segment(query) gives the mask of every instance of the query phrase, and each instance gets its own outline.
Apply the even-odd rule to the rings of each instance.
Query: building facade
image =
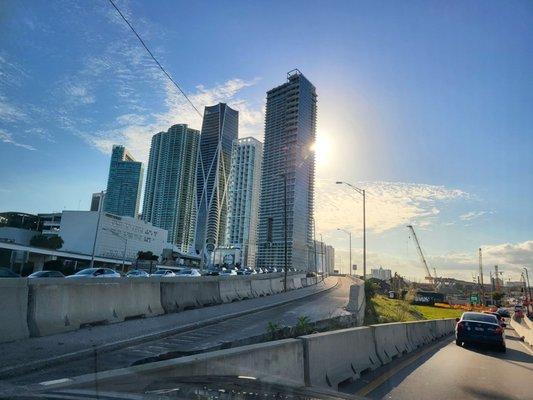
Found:
[[[392,273],[390,269],[385,269],[381,267],[380,267],[376,269],[371,269],[371,277],[374,278],[382,280],[390,280],[392,276]]]
[[[236,140],[233,145],[229,189],[228,215],[226,233],[226,245],[240,247],[242,251],[242,265],[254,267],[256,259],[257,239],[257,234],[259,211],[261,168],[263,152],[261,142],[254,138],[249,137]]]
[[[229,178],[230,172],[232,145],[238,136],[238,111],[234,110],[224,103],[220,103],[214,106],[205,107],[200,142],[200,154],[197,165],[197,215],[195,241],[196,252],[201,255],[203,264],[212,263],[212,253],[217,246],[224,244],[226,229]]]
[[[142,186],[143,170],[142,163],[135,161],[129,152],[122,146],[114,145],[112,151],[106,194],[104,201],[104,211],[117,215],[137,218],[139,209],[141,190]]]
[[[312,223],[314,203],[315,156],[311,149],[316,137],[316,123],[317,101],[316,89],[297,69],[288,73],[287,82],[267,92],[264,150],[261,185],[261,194],[258,239],[258,267],[283,267],[285,263],[285,231],[287,238],[287,266],[302,270],[309,270],[309,249],[313,246],[312,233]]]
[[[186,124],[177,124],[169,128],[167,132],[160,132],[152,137],[143,205],[143,220],[151,223],[157,227],[167,230],[169,242],[174,244],[183,252],[190,252],[193,246],[196,215],[195,193],[196,185],[195,174],[200,136],[199,130],[189,128]]]
[[[167,230],[155,227],[149,223],[135,218],[118,216],[109,213],[92,211],[63,211],[61,219],[60,233],[64,242],[61,251],[88,255],[92,254],[92,248],[96,234],[95,256],[121,260],[125,255],[125,260],[131,261],[136,259],[139,251],[151,251],[154,255],[161,256],[167,242]],[[97,221],[100,213],[100,222]]]

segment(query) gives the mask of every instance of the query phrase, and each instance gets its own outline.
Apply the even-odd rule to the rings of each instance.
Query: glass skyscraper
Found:
[[[196,250],[202,257],[203,263],[209,263],[214,249],[218,246],[224,244],[227,213],[227,196],[230,170],[232,143],[238,136],[238,111],[234,110],[224,103],[220,103],[216,105],[205,107],[200,140],[200,155],[197,165],[197,218],[195,244]]]
[[[285,231],[287,246],[287,266],[306,271],[309,266],[308,257],[313,243],[312,236],[312,224],[314,201],[315,157],[312,149],[316,136],[317,97],[315,88],[299,70],[293,70],[287,74],[287,82],[267,92],[263,166],[262,170],[260,212],[258,238],[258,267],[285,267]]]
[[[130,153],[126,150],[124,146],[113,145],[106,194],[104,200],[104,211],[121,216],[127,216],[137,218],[138,214],[142,184],[143,174],[143,170],[142,163],[134,160]]]
[[[229,199],[226,238],[226,245],[240,247],[242,251],[243,266],[255,267],[257,240],[257,232],[259,212],[260,187],[263,146],[259,140],[251,137],[238,139],[234,142],[231,161],[231,168],[229,190]]]
[[[194,241],[195,218],[196,214],[195,193],[196,184],[195,173],[200,135],[198,130],[188,128],[187,124],[177,124],[169,128],[167,132],[159,132],[152,137],[143,206],[143,219],[157,227],[162,228],[168,231],[168,241],[175,244],[184,252],[191,252]]]

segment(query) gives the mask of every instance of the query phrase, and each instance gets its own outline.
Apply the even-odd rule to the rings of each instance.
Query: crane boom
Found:
[[[426,270],[427,275],[426,279],[430,280],[433,285],[435,284],[433,276],[431,275],[429,267],[427,263],[421,247],[416,234],[413,226],[408,224],[407,228],[409,228],[413,235],[413,238],[415,242],[419,256]]]

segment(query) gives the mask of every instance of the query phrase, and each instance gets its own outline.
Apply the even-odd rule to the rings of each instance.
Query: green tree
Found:
[[[495,302],[500,302],[504,295],[503,293],[499,292],[494,292],[492,296]]]
[[[64,242],[62,238],[58,235],[48,236],[40,234],[32,237],[30,241],[30,245],[32,246],[44,248],[51,249],[55,250],[61,248]]]

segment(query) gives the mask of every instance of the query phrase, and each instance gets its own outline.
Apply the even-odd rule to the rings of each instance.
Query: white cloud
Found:
[[[69,83],[65,84],[64,89],[65,94],[70,98],[67,100],[76,104],[91,104],[95,102],[95,96],[89,93],[89,85],[78,82],[79,83]]]
[[[486,211],[473,211],[460,215],[459,219],[460,218],[463,221],[470,221],[478,218],[484,215],[488,214],[488,212]]]
[[[398,182],[361,182],[356,185],[365,189],[367,194],[366,207],[366,217],[367,229],[379,233],[414,222],[419,227],[430,226],[440,213],[440,207],[454,200],[467,199],[471,196],[462,190],[433,185]],[[356,232],[361,231],[362,221],[362,197],[344,185],[337,185],[333,182],[318,180],[316,187],[316,211],[317,225],[321,231],[331,231],[341,228]]]
[[[19,147],[24,148],[28,150],[32,150],[32,151],[36,150],[33,146],[26,144],[20,143],[14,140],[11,134],[1,129],[0,130],[0,141],[4,143],[10,144]]]
[[[26,115],[21,109],[17,107],[12,104],[10,104],[4,96],[0,95],[0,120],[3,120],[5,122],[14,122],[25,119]]]
[[[148,158],[151,137],[158,132],[167,130],[171,125],[179,123],[187,123],[191,128],[200,129],[202,120],[182,95],[170,82],[165,83],[166,93],[165,103],[166,109],[163,113],[154,113],[143,116],[132,114],[125,114],[117,118],[116,122],[119,126],[114,126],[109,129],[104,129],[93,134],[86,134],[82,135],[89,143],[108,155],[113,144],[123,144],[141,161],[146,162]],[[205,105],[212,105],[221,102],[225,102],[240,112],[240,120],[239,124],[240,136],[247,135],[257,136],[257,132],[262,132],[262,113],[257,110],[253,110],[245,100],[237,98],[240,91],[255,84],[257,79],[249,81],[238,79],[232,79],[210,88],[200,85],[195,92],[187,95],[202,113]]]

